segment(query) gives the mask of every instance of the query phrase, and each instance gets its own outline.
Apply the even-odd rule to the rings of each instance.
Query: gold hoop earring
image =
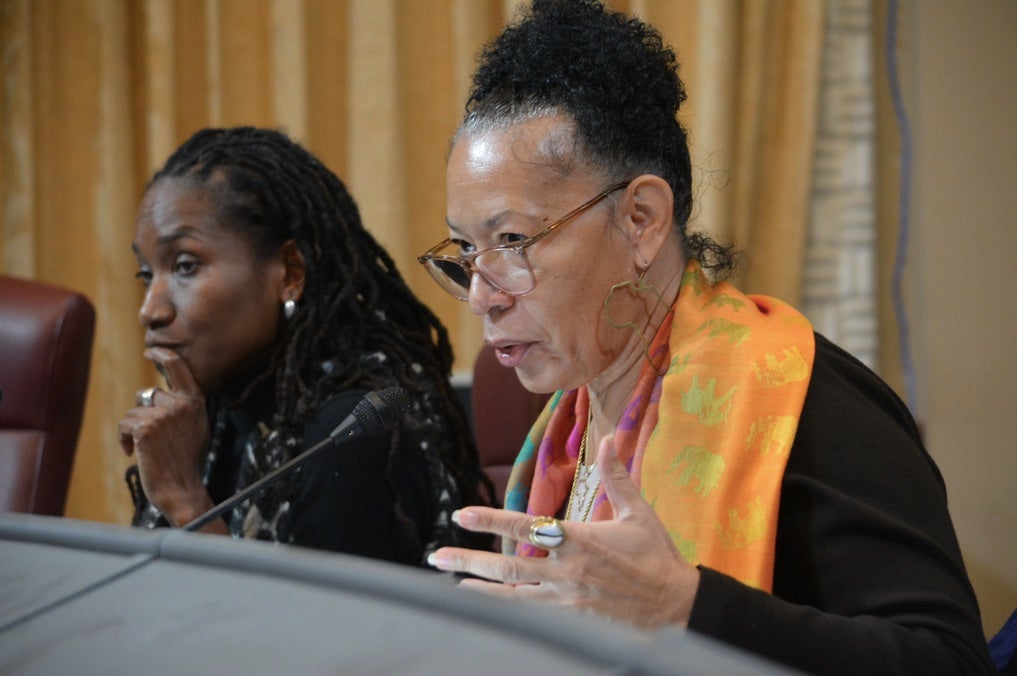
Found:
[[[615,320],[612,315],[610,304],[615,293],[622,290],[627,289],[641,297],[648,293],[652,294],[659,305],[667,309],[667,304],[654,286],[644,280],[649,265],[647,264],[642,267],[639,275],[635,281],[627,281],[618,283],[612,286],[603,304],[606,317],[609,324],[615,329],[630,329],[634,331],[642,344],[645,359],[659,376],[664,374],[666,370],[654,363],[649,353],[650,341],[636,322],[620,322]]]

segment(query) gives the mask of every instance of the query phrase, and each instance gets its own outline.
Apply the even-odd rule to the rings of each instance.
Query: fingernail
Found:
[[[440,556],[437,552],[433,552],[427,556],[426,560],[429,566],[440,569],[448,563],[444,556]]]
[[[452,521],[459,526],[468,528],[477,524],[477,516],[474,512],[467,510],[455,510],[451,515]]]

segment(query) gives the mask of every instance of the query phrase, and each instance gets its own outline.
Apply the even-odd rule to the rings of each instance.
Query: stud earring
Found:
[[[294,315],[296,311],[297,307],[296,301],[291,298],[285,301],[283,305],[283,310],[285,320],[290,320]]]

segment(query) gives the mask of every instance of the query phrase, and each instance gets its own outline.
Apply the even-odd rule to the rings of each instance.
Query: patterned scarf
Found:
[[[687,560],[713,568],[760,589],[771,590],[778,510],[782,479],[811,374],[815,346],[813,330],[807,319],[787,304],[769,297],[745,295],[727,283],[712,286],[697,263],[689,262],[675,304],[650,345],[637,384],[614,434],[617,454]],[[587,388],[555,393],[531,430],[514,466],[506,494],[506,508],[535,515],[560,515],[570,492],[589,404]],[[612,519],[612,510],[601,487],[594,505],[592,520]],[[522,555],[541,556],[546,553],[528,543],[504,543]],[[661,377],[652,364],[668,365]]]

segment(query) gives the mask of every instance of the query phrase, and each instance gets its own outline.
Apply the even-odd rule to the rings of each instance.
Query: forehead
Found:
[[[242,233],[220,222],[218,206],[213,191],[186,179],[174,178],[163,178],[152,184],[146,192],[139,207],[133,248],[137,250],[144,244],[166,245],[184,239],[210,243],[223,242],[232,247],[241,246],[248,249],[249,243]]]
[[[213,196],[210,191],[186,179],[172,178],[163,178],[152,184],[146,192],[139,207],[138,218],[139,224],[146,221],[156,225],[160,225],[186,218],[193,220],[215,220],[216,204]]]
[[[453,230],[480,222],[492,227],[505,216],[519,215],[542,219],[549,212],[560,210],[562,202],[574,198],[570,194],[573,190],[584,193],[604,182],[601,173],[580,159],[574,135],[574,126],[566,116],[546,115],[507,124],[497,124],[475,127],[458,137],[450,152],[446,175],[448,221]]]
[[[462,178],[469,180],[493,171],[516,170],[553,176],[561,179],[577,171],[580,165],[574,133],[575,125],[564,115],[544,115],[511,122],[495,122],[475,125],[458,137],[450,152],[449,161],[450,179]]]

